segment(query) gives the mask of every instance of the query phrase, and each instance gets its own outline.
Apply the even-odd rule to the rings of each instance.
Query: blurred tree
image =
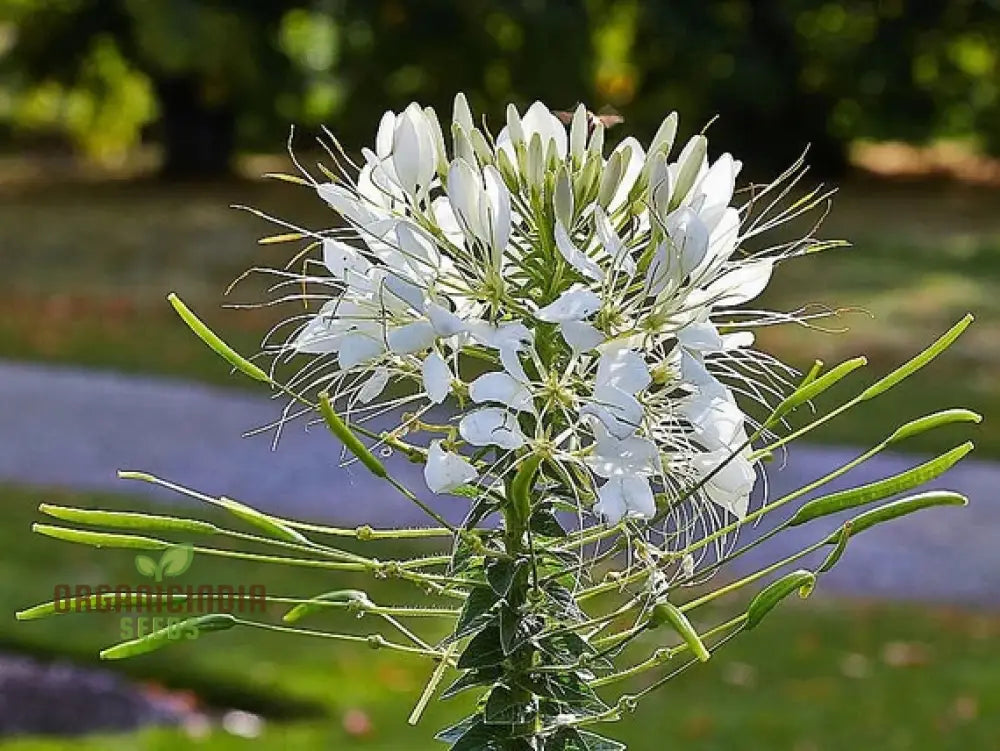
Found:
[[[149,81],[159,107],[159,136],[164,148],[164,174],[185,177],[225,172],[236,143],[238,117],[252,124],[258,119],[272,119],[274,89],[297,83],[289,58],[275,44],[279,23],[292,2],[243,3],[236,0],[171,0],[167,2],[140,0],[17,0],[14,10],[17,34],[7,67],[14,66],[30,79],[69,85],[77,84],[95,48],[110,47]]]
[[[858,138],[922,140],[940,137],[965,138],[1000,154],[1000,0],[710,0],[688,3],[639,0],[274,0],[4,0],[0,5],[0,66],[8,80],[0,86],[0,117],[27,130],[58,126],[81,147],[98,156],[126,148],[147,125],[164,146],[166,173],[180,175],[213,174],[228,167],[234,148],[274,148],[292,121],[309,127],[328,123],[350,147],[366,142],[381,112],[417,99],[447,115],[454,91],[463,89],[496,130],[503,121],[502,102],[541,99],[560,108],[582,99],[595,109],[608,103],[623,111],[631,131],[649,136],[667,111],[680,109],[689,132],[720,115],[710,128],[717,142],[774,170],[812,143],[811,162],[827,173],[844,167],[847,143]]]

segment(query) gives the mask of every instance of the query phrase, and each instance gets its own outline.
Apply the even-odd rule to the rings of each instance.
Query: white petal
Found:
[[[701,352],[715,352],[720,351],[724,348],[723,339],[720,335],[717,328],[710,322],[693,322],[678,331],[676,335],[681,345],[689,349]]]
[[[595,429],[600,437],[594,446],[594,452],[588,459],[588,464],[598,476],[609,478],[618,475],[654,475],[659,469],[659,452],[656,444],[647,439],[634,436],[620,441],[604,431],[601,423],[597,423]]]
[[[651,378],[648,367],[641,355],[625,347],[617,347],[603,352],[599,361],[596,379],[598,389],[607,386],[615,387],[629,394],[635,394],[650,384]]]
[[[452,379],[452,374],[444,360],[436,351],[432,351],[424,360],[422,364],[422,378],[424,388],[432,402],[440,404],[446,399],[450,391]]]
[[[479,320],[469,323],[469,329],[476,339],[486,346],[499,350],[506,347],[513,347],[518,348],[523,344],[530,343],[533,339],[533,334],[524,324],[518,321],[502,324],[498,326],[484,321]]]
[[[481,212],[485,207],[489,207],[488,216],[481,219],[483,230],[489,233],[485,239],[489,240],[493,253],[493,263],[496,268],[500,268],[502,255],[507,245],[511,230],[511,217],[510,194],[498,170],[490,164],[484,168],[484,175],[485,193],[480,205]]]
[[[470,482],[476,478],[478,474],[474,467],[463,457],[455,453],[445,451],[441,446],[442,440],[435,440],[430,445],[427,459],[424,469],[424,475],[428,488],[435,493],[448,492]]]
[[[338,351],[338,361],[342,369],[350,369],[360,364],[374,359],[384,353],[385,349],[381,339],[364,333],[352,333],[344,336],[340,343]]]
[[[564,292],[553,302],[537,311],[536,317],[543,321],[557,323],[584,320],[599,310],[601,306],[601,297],[587,288],[576,286]]]
[[[641,477],[614,477],[598,489],[598,502],[594,507],[594,512],[604,517],[611,523],[617,523],[624,515],[635,516],[641,518],[652,518],[655,514],[655,500],[648,480]]]
[[[436,333],[429,321],[419,321],[412,323],[388,330],[388,349],[395,354],[411,354],[426,349],[432,345],[436,338]]]
[[[630,253],[618,236],[611,223],[602,209],[597,205],[593,211],[595,230],[599,241],[605,253],[609,256],[612,267],[630,277],[636,273],[636,264]]]
[[[766,287],[770,279],[773,268],[773,261],[769,259],[764,259],[740,264],[737,268],[722,275],[708,286],[705,290],[706,298],[715,299],[714,304],[720,306],[735,306],[750,301],[759,295]]]
[[[681,277],[685,277],[700,265],[706,257],[708,251],[710,238],[708,229],[695,212],[690,207],[683,207],[671,215],[667,222],[667,229],[671,239],[679,255]]]
[[[480,219],[479,201],[482,191],[480,180],[474,168],[462,159],[455,159],[451,164],[448,172],[447,189],[448,197],[455,216],[462,229],[470,239],[482,238],[482,229],[479,223]]]
[[[405,191],[411,195],[415,195],[420,187],[426,187],[426,183],[422,183],[422,161],[429,161],[430,154],[421,155],[421,136],[418,130],[418,123],[412,115],[409,107],[396,120],[393,136],[392,149],[392,159],[399,182]]]
[[[349,328],[349,324],[342,319],[338,317],[339,309],[342,304],[339,299],[327,301],[320,310],[301,330],[296,336],[291,345],[296,351],[311,354],[328,354],[337,351],[343,336]]]
[[[470,413],[463,417],[459,425],[459,431],[464,440],[475,446],[484,446],[493,445],[504,449],[513,450],[521,447],[526,443],[526,439],[518,425],[516,415],[502,408],[494,407],[488,407]]]
[[[529,379],[520,360],[519,353],[521,348],[519,343],[509,343],[499,347],[499,354],[501,363],[505,371],[517,380],[523,383],[529,382]]]
[[[429,275],[441,265],[441,254],[436,244],[427,235],[423,230],[404,222],[400,222],[394,227],[400,251],[408,260],[412,268],[419,273]]]
[[[740,519],[745,518],[749,504],[749,497],[756,481],[756,473],[753,466],[745,457],[738,455],[729,460],[730,452],[726,450],[717,450],[692,457],[691,461],[694,468],[704,477],[717,469],[723,462],[727,462],[704,486],[705,491],[710,500]]]
[[[751,331],[741,331],[722,335],[722,349],[727,351],[730,350],[751,347],[755,340],[755,334]]]
[[[466,133],[470,132],[474,126],[474,123],[471,111],[464,93],[460,92],[455,96],[453,108],[453,122],[461,126]]]
[[[422,312],[424,305],[425,288],[415,282],[397,273],[391,273],[386,276],[380,300],[387,308],[399,310],[408,307],[417,312]]]
[[[549,142],[554,140],[556,153],[560,160],[565,159],[567,151],[567,133],[565,127],[546,105],[536,100],[529,108],[522,119],[521,124],[526,141],[530,142],[532,135],[537,133],[541,136],[543,147],[547,152]]]
[[[592,509],[594,514],[604,519],[611,524],[616,524],[624,517],[627,510],[624,493],[621,483],[616,480],[611,480],[598,489],[598,501]]]
[[[561,222],[556,222],[554,234],[557,248],[565,259],[571,266],[582,274],[597,281],[603,281],[605,277],[603,269],[593,260],[574,245],[567,231]]]
[[[618,144],[614,151],[624,154],[628,150],[628,160],[625,164],[621,179],[615,192],[614,196],[608,205],[608,212],[612,213],[624,206],[645,162],[645,153],[639,141],[632,137],[628,137]]]
[[[434,302],[430,302],[425,305],[424,311],[431,323],[435,331],[439,336],[448,337],[468,330],[468,326],[466,322],[443,306]]]
[[[580,103],[574,111],[570,129],[570,154],[578,163],[582,161],[586,147],[586,141],[589,127],[586,107]]]
[[[566,343],[570,346],[575,354],[592,350],[604,341],[604,336],[602,332],[589,323],[581,321],[567,321],[560,324],[560,331]]]
[[[726,387],[719,384],[721,391],[703,386],[699,388],[699,393],[684,404],[681,408],[683,414],[692,424],[696,438],[710,450],[734,447],[744,435],[744,426],[745,416],[736,403],[731,393]]]
[[[518,411],[535,412],[531,393],[522,382],[504,372],[491,372],[482,375],[475,379],[469,386],[469,395],[475,403],[496,402]]]
[[[730,153],[723,153],[705,174],[697,190],[704,195],[706,199],[702,211],[706,218],[714,220],[710,225],[711,230],[721,215],[721,211],[730,204],[735,186],[735,181],[741,167],[741,163],[733,158]]]
[[[620,478],[628,514],[641,518],[652,518],[656,513],[655,500],[649,481],[645,478],[638,476],[624,476]]]
[[[340,281],[350,283],[355,276],[365,277],[373,265],[357,249],[338,240],[328,238],[323,240],[323,262],[333,277]]]
[[[580,411],[581,416],[586,415],[592,415],[600,421],[611,435],[618,439],[623,440],[632,436],[641,425],[644,412],[641,403],[633,396],[613,386],[605,386],[595,390],[593,402],[584,406]]]
[[[358,392],[357,397],[360,402],[367,404],[377,397],[383,392],[389,381],[389,374],[387,368],[377,368],[371,375]]]
[[[376,137],[376,154],[381,158],[387,158],[391,154],[392,148],[393,134],[395,127],[396,118],[395,113],[391,111],[385,112],[380,120]]]

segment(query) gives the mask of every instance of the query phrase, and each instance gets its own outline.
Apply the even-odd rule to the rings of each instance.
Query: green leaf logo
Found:
[[[173,546],[165,551],[158,562],[146,555],[136,555],[135,562],[137,570],[141,575],[154,578],[155,582],[161,582],[164,577],[175,577],[184,573],[191,565],[193,558],[193,549],[190,544]]]

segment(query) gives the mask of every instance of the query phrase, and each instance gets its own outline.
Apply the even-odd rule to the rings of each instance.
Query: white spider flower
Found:
[[[346,405],[357,425],[407,405],[418,408],[398,426],[402,432],[420,430],[422,412],[455,396],[446,427],[448,452],[436,438],[428,450],[424,478],[436,494],[476,481],[487,488],[502,483],[520,456],[542,451],[580,512],[610,521],[657,518],[657,498],[663,496],[666,524],[676,501],[688,501],[700,516],[745,515],[758,470],[750,446],[755,424],[743,405],[779,400],[790,370],[753,348],[753,327],[788,320],[789,314],[737,310],[764,291],[776,262],[821,246],[811,238],[750,253],[746,241],[809,208],[824,196],[771,216],[774,202],[754,218],[754,203],[779,185],[766,186],[741,207],[733,204],[741,163],[725,153],[710,163],[706,136],[694,135],[672,159],[678,118],[668,116],[647,149],[629,137],[607,152],[604,127],[577,108],[568,127],[537,101],[523,115],[511,104],[497,137],[477,126],[463,94],[456,96],[452,123],[442,125],[433,110],[415,104],[381,119],[375,141],[358,167],[333,140],[337,173],[320,182],[302,171],[345,226],[305,234],[320,241],[324,273],[293,275],[293,280],[317,291],[301,297],[324,300],[315,313],[293,319],[298,329],[276,348],[279,354],[318,357],[295,377],[300,390],[323,389]],[[800,173],[793,168],[780,179],[795,181]]]

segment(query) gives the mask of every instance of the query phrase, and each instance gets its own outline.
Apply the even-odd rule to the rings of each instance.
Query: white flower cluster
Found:
[[[457,95],[447,141],[435,111],[412,104],[400,113],[386,112],[379,125],[374,150],[365,149],[363,166],[334,151],[340,171],[313,185],[348,226],[320,233],[325,273],[301,278],[335,291],[288,339],[283,351],[323,356],[337,367],[314,380],[344,402],[357,420],[417,401],[417,415],[453,396],[459,412],[429,445],[424,472],[429,489],[439,494],[473,482],[500,483],[517,457],[531,451],[547,456],[580,508],[614,523],[627,516],[649,519],[677,493],[707,477],[698,497],[737,517],[744,517],[756,476],[747,434],[748,420],[734,396],[734,387],[763,402],[767,379],[744,374],[766,370],[771,361],[752,350],[752,323],[768,320],[765,313],[738,316],[733,309],[757,297],[769,281],[776,254],[750,256],[742,251],[744,214],[731,205],[741,164],[727,153],[709,162],[706,137],[695,134],[672,160],[677,114],[667,116],[647,149],[628,137],[606,155],[604,126],[579,106],[568,127],[537,101],[522,116],[512,104],[496,138],[475,124],[464,95]],[[395,382],[412,384],[405,396]],[[401,430],[423,424],[412,418]]]

